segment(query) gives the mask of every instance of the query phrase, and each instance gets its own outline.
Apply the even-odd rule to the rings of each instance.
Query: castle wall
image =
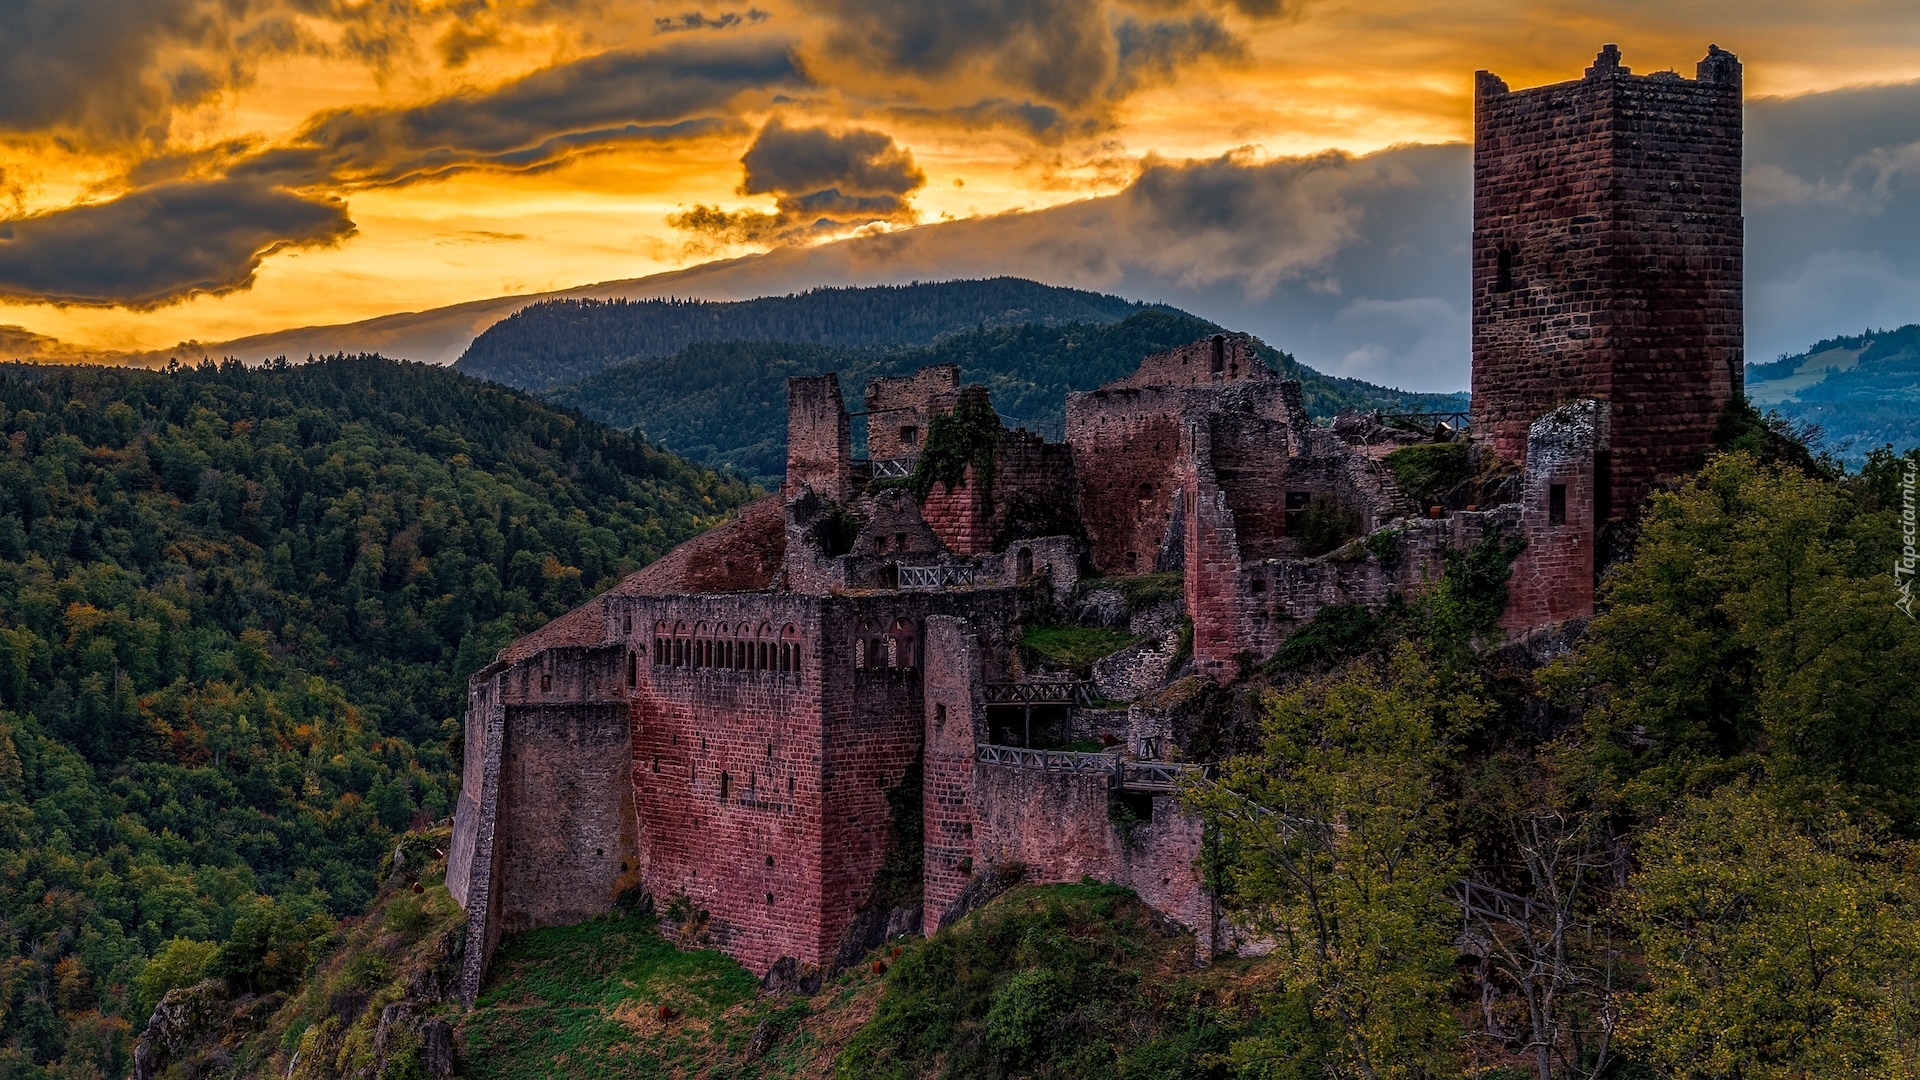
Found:
[[[1076,882],[1087,876],[1133,888],[1145,902],[1198,934],[1201,957],[1211,956],[1212,899],[1204,888],[1196,865],[1205,839],[1201,817],[1180,807],[1176,796],[1150,795],[1150,820],[1127,825],[1114,820],[1112,793],[1107,775],[983,764],[976,766],[974,790],[976,861],[983,869],[1005,863],[1024,864],[1027,881],[1039,883]]]
[[[626,706],[618,701],[508,707],[508,739],[501,765],[498,836],[500,930],[511,933],[535,927],[576,923],[611,911],[623,888],[639,882],[636,827],[630,780],[631,750]]]
[[[944,912],[957,900],[978,866],[973,795],[976,745],[988,739],[980,659],[972,625],[960,618],[931,617],[927,621],[924,685],[923,864],[923,931],[930,935],[939,930]]]
[[[919,370],[908,376],[872,378],[867,384],[864,397],[868,418],[868,453],[871,460],[899,459],[917,455],[924,446],[932,417],[936,413],[951,411],[959,388],[959,368],[955,365],[934,365]]]
[[[827,758],[822,711],[820,624],[817,605],[805,597],[779,595],[637,598],[625,602],[637,627],[635,685],[630,711],[632,796],[640,829],[639,865],[646,887],[663,907],[682,895],[709,914],[714,941],[757,973],[786,955],[815,963],[821,961],[824,816],[820,794]],[[780,644],[792,646],[784,664],[776,651]]]
[[[837,374],[789,378],[787,475],[783,491],[790,498],[805,488],[835,502],[844,502],[851,494],[853,481],[850,420],[846,412]]]
[[[1610,517],[1630,516],[1657,478],[1676,474],[1698,463],[1726,406],[1742,391],[1741,72],[1733,56],[1714,48],[1691,81],[1669,73],[1634,77],[1610,45],[1583,79],[1516,92],[1485,71],[1477,76],[1475,95],[1475,221],[1473,239],[1473,437],[1508,461],[1524,462],[1529,426],[1541,414],[1576,398],[1598,398],[1612,406],[1611,457],[1601,477]]]
[[[1256,354],[1254,338],[1245,334],[1223,334],[1209,337],[1144,358],[1132,374],[1104,385],[1101,390],[1209,386],[1238,381],[1269,381],[1277,376]]]
[[[1089,559],[1096,573],[1109,575],[1147,573],[1157,569],[1174,505],[1173,473],[1180,450],[1180,423],[1187,397],[1181,390],[1122,388],[1069,394],[1067,404],[1067,433],[1078,490],[1078,510],[1089,541]]]
[[[1502,626],[1516,635],[1546,628],[1593,614],[1599,517],[1603,511],[1597,504],[1596,463],[1606,451],[1609,428],[1609,405],[1589,399],[1569,404],[1538,419],[1530,428],[1519,528],[1528,545],[1515,560]]]
[[[963,481],[950,488],[942,482],[935,481],[920,507],[922,516],[928,526],[947,548],[956,555],[971,556],[991,550],[992,530],[987,495],[976,481],[974,467],[968,464],[965,469]]]

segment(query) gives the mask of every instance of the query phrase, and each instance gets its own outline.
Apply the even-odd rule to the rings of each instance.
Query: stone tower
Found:
[[[1669,71],[1633,76],[1608,44],[1581,79],[1516,92],[1486,70],[1476,73],[1473,268],[1472,428],[1475,441],[1511,463],[1525,462],[1530,425],[1543,414],[1579,398],[1608,402],[1609,440],[1594,464],[1595,520],[1629,516],[1656,480],[1691,469],[1710,444],[1726,405],[1743,391],[1742,218],[1742,69],[1735,55],[1711,45],[1692,80]]]

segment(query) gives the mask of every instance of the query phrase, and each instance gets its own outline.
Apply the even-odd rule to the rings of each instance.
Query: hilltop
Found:
[[[1153,307],[1116,297],[1006,277],[864,288],[819,288],[800,293],[732,302],[688,300],[553,300],[531,305],[500,321],[476,338],[454,366],[461,372],[535,390],[573,381],[619,363],[666,356],[698,342],[782,342],[838,347],[926,345],[950,333],[984,327],[1023,325],[1107,324]]]
[[[1805,351],[1764,364],[1748,364],[1746,371],[1748,399],[1761,409],[1774,409],[1796,423],[1817,425],[1822,433],[1820,446],[1857,468],[1874,448],[1891,443],[1896,454],[1920,445],[1920,324],[1910,324],[1891,331],[1874,331],[1823,340]]]

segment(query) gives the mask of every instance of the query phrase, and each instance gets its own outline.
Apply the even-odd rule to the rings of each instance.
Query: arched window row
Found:
[[[790,624],[777,630],[769,623],[671,623],[657,622],[653,638],[652,666],[796,675],[800,672],[802,641],[798,628]]]
[[[889,625],[879,619],[863,619],[856,633],[854,653],[855,665],[857,669],[918,668],[922,662],[920,637],[916,625],[904,618],[897,618]]]

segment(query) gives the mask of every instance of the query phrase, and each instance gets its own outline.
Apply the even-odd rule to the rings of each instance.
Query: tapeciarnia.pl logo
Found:
[[[1902,552],[1894,564],[1894,575],[1897,591],[1895,605],[1911,619],[1920,620],[1915,614],[1913,593],[1917,560],[1916,487],[1916,466],[1910,464],[1902,478],[1903,507],[1901,516]]]

